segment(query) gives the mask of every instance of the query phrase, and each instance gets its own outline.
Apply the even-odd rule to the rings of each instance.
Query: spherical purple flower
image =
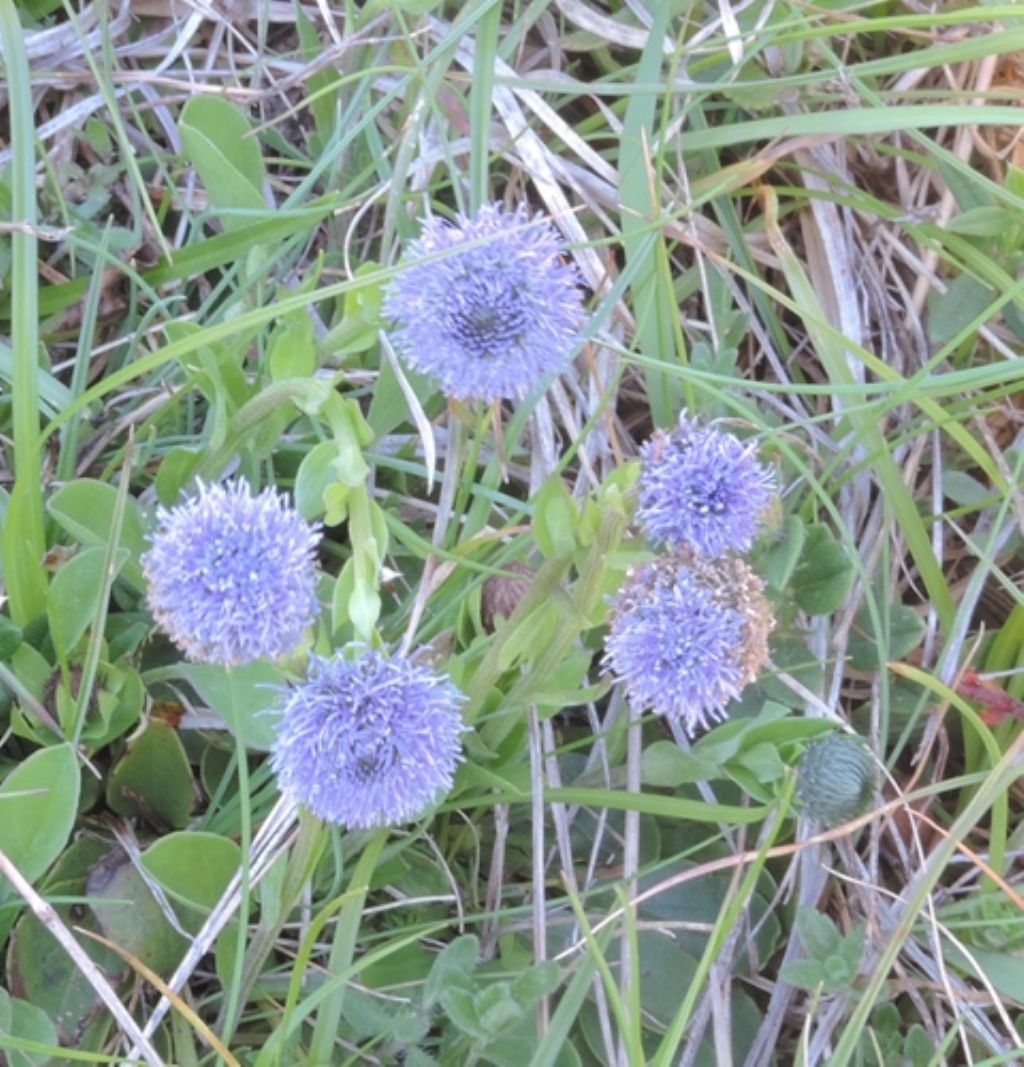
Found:
[[[295,649],[317,612],[315,551],[321,537],[317,528],[307,524],[275,489],[269,487],[253,498],[247,483],[239,479],[222,486],[199,485],[198,494],[175,508],[158,508],[158,526],[142,562],[147,584],[147,603],[158,624],[191,660],[231,666],[262,658],[277,658]]]
[[[624,683],[631,706],[638,711],[650,710],[678,719],[689,732],[725,716],[727,704],[757,677],[768,656],[767,637],[775,623],[759,577],[738,557],[707,558],[685,549],[645,564],[629,574],[616,600],[606,647],[606,662]]]
[[[435,378],[446,396],[462,399],[522,398],[545,378],[563,369],[575,348],[584,318],[578,275],[563,259],[560,238],[553,226],[541,218],[531,218],[523,206],[509,212],[497,205],[484,207],[474,218],[459,216],[455,225],[436,217],[424,221],[420,237],[411,243],[402,269],[388,287],[383,305],[384,313],[398,324],[392,335],[397,350],[414,369]]]
[[[747,552],[756,537],[765,512],[776,494],[773,472],[758,461],[755,447],[713,427],[701,427],[684,419],[671,435],[658,431],[641,449],[643,464],[638,487],[639,503],[636,517],[651,541],[689,547],[714,558],[729,552]]]
[[[310,680],[294,691],[280,721],[272,761],[282,793],[303,804],[318,818],[353,829],[395,825],[417,818],[439,795],[451,790],[455,768],[461,757],[460,736],[464,729],[459,709],[464,697],[449,680],[403,657],[368,651],[356,660],[313,658]]]

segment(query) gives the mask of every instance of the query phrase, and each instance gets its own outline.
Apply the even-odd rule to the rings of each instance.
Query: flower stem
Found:
[[[328,977],[337,975],[347,970],[352,961],[364,903],[370,879],[387,837],[387,831],[382,830],[371,836],[364,848],[351,878],[346,901],[338,918],[328,964]],[[336,1062],[334,1047],[341,1019],[345,989],[341,986],[327,998],[319,1008],[308,1058],[309,1064],[328,1064]]]

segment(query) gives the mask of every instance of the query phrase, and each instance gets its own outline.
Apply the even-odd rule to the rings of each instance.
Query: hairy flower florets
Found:
[[[639,482],[637,520],[653,542],[687,546],[714,558],[729,552],[747,552],[757,536],[763,516],[776,494],[773,472],[758,461],[755,446],[710,426],[704,428],[684,419],[670,435],[659,430],[641,449],[643,463]]]
[[[222,486],[199,485],[198,494],[178,506],[158,509],[158,524],[142,562],[147,584],[147,603],[158,624],[191,660],[231,666],[263,658],[276,659],[295,649],[317,612],[315,552],[321,536],[317,528],[309,526],[276,490],[268,487],[254,498],[247,483],[239,479]]]
[[[606,643],[606,662],[625,685],[630,705],[637,711],[649,710],[677,719],[688,732],[726,716],[726,706],[758,675],[768,656],[767,637],[775,623],[759,577],[738,557],[706,558],[686,550],[682,550],[640,566],[629,574],[614,604],[610,633]]]
[[[523,206],[511,211],[494,204],[483,208],[474,218],[459,216],[454,224],[433,216],[424,222],[420,237],[411,243],[400,270],[386,292],[383,310],[397,324],[392,334],[394,345],[411,367],[436,379],[445,395],[459,399],[521,398],[548,376],[563,370],[577,343],[584,316],[577,272],[563,260],[562,244],[555,228],[542,218],[532,218]]]
[[[340,654],[330,659],[313,658],[310,679],[293,692],[280,721],[272,761],[282,793],[301,803],[320,819],[354,829],[395,825],[415,819],[441,795],[451,790],[455,767],[462,757],[460,736],[465,729],[459,711],[464,695],[446,678],[402,656],[370,651],[351,661]]]

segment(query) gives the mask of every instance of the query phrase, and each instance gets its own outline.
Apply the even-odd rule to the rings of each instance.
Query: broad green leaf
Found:
[[[111,485],[92,479],[76,479],[59,489],[48,501],[47,509],[51,517],[73,538],[85,548],[108,545],[112,536],[114,517],[117,505],[117,490]],[[137,500],[129,496],[126,501],[118,546],[128,550],[130,557],[122,568],[124,577],[139,590],[144,588],[144,578],[138,560],[147,547],[145,527]]]
[[[848,647],[850,665],[859,670],[877,669],[881,658],[883,662],[903,659],[923,640],[925,624],[918,612],[906,605],[897,603],[881,607],[884,643],[872,630],[871,614],[865,609],[861,609],[856,616]]]
[[[959,506],[978,506],[988,501],[995,501],[997,497],[993,490],[966,472],[950,469],[942,472],[941,483],[943,495]]]
[[[844,546],[833,538],[825,526],[817,524],[809,528],[806,542],[801,560],[793,575],[792,592],[799,607],[810,615],[824,615],[835,611],[845,599],[853,580],[854,569]]]
[[[171,900],[186,906],[178,912],[183,925],[194,934],[219,899],[242,862],[242,855],[238,845],[226,837],[202,831],[184,831],[165,835],[148,848],[142,857],[142,865],[157,879]]]
[[[178,963],[188,946],[186,939],[171,926],[153,893],[127,856],[118,848],[105,861],[92,868],[87,883],[87,894],[90,905],[106,937],[162,976],[167,976]]]
[[[203,459],[202,453],[181,447],[176,447],[168,450],[159,466],[155,481],[155,487],[158,499],[165,507],[170,507],[178,503],[184,487],[197,471]]]
[[[540,551],[548,558],[559,558],[569,556],[574,552],[576,545],[576,533],[579,522],[579,512],[576,504],[561,478],[554,474],[541,488],[534,499],[533,531]]]
[[[969,324],[982,316],[986,308],[995,301],[997,295],[971,275],[961,274],[948,284],[944,295],[932,290],[926,322],[929,339],[936,346],[941,346],[959,333]]]
[[[308,521],[320,518],[325,512],[324,492],[337,481],[334,463],[338,455],[337,444],[332,440],[319,442],[305,453],[296,476],[294,492],[296,508],[300,515]]]
[[[0,616],[0,660],[7,661],[13,655],[22,642],[22,630],[5,616]]]
[[[1007,231],[1019,222],[1019,217],[1004,208],[996,206],[979,206],[963,212],[949,221],[946,227],[948,231],[962,235],[994,238],[1005,235]]]
[[[273,665],[259,660],[245,665],[231,668],[208,664],[184,663],[179,666],[180,674],[195,687],[202,698],[224,721],[228,729],[242,740],[247,747],[260,751],[268,751],[273,745],[276,738],[276,723],[278,716],[272,713],[283,706],[283,695],[286,685],[286,677]]]
[[[289,316],[287,320],[275,326],[269,342],[267,360],[273,380],[277,381],[310,376],[315,372],[316,359],[312,321],[307,314],[302,313],[298,316]]]
[[[124,816],[140,817],[158,828],[179,828],[188,824],[194,802],[192,773],[181,741],[173,727],[159,719],[152,719],[142,732],[131,740],[125,753],[111,771],[106,790],[107,802],[111,809]]]
[[[470,992],[473,986],[471,977],[479,958],[479,940],[474,934],[465,934],[450,942],[436,958],[425,983],[423,996],[424,1006],[429,1007],[436,1003],[446,991],[454,987]]]
[[[263,195],[264,171],[258,139],[253,136],[250,121],[236,107],[221,97],[198,95],[189,100],[182,111],[179,127],[184,153],[203,181],[211,207],[223,210],[216,216],[226,230],[238,228],[252,220],[243,216],[231,215],[232,211],[242,210],[266,213],[269,208]]]
[[[820,962],[825,962],[838,951],[842,938],[833,921],[812,907],[804,906],[798,911],[796,924],[803,945],[808,956]]]
[[[8,952],[7,971],[9,983],[25,998],[45,1012],[56,1025],[60,1040],[81,1050],[96,1051],[103,1047],[112,1022],[93,986],[43,924],[31,912],[25,911],[15,928]],[[115,953],[89,938],[79,937],[79,942],[86,954],[97,963],[116,987],[128,967]],[[80,901],[85,895],[86,877],[84,872],[67,880],[47,879],[45,889],[48,896]],[[54,906],[64,923],[100,933],[101,929],[94,916],[77,904],[55,902]],[[99,856],[92,856],[92,864],[106,852],[105,847],[99,846]]]
[[[66,845],[76,818],[80,787],[80,773],[72,746],[64,744],[35,752],[11,772],[0,787],[0,849],[27,880],[34,881],[48,869]]]
[[[685,751],[672,741],[655,741],[644,750],[641,760],[641,781],[648,786],[676,788],[684,784],[721,777],[721,770],[715,763]]]
[[[798,988],[809,990],[814,990],[825,984],[827,977],[823,964],[815,959],[800,959],[789,962],[782,967],[780,974],[781,979]]]
[[[107,551],[106,547],[95,547],[82,550],[61,566],[52,580],[48,602],[50,630],[58,658],[62,661],[66,660],[92,622],[99,605],[99,599],[107,585],[105,566]],[[127,550],[118,548],[115,559],[115,574],[128,558]]]
[[[41,1008],[26,1000],[9,996],[6,990],[0,989],[0,999],[3,1003],[2,1010],[3,1023],[0,1027],[0,1048],[5,1049],[4,1061],[7,1067],[47,1067],[55,1062],[54,1057],[59,1057],[58,1036],[52,1021]],[[8,1046],[3,1038],[8,1034],[12,1037],[50,1047],[53,1052],[29,1051]]]
[[[756,568],[769,585],[778,590],[784,590],[788,587],[803,550],[806,538],[806,529],[802,521],[796,516],[788,516],[782,529],[773,540],[772,544],[764,553]]]

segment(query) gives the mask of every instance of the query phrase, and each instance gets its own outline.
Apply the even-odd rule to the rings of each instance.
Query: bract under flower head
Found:
[[[318,529],[307,524],[272,487],[253,497],[247,483],[239,479],[222,486],[199,485],[198,494],[173,509],[158,508],[158,524],[142,562],[147,584],[147,603],[158,624],[191,660],[231,666],[263,658],[275,659],[295,649],[317,612],[315,552],[321,536]]]
[[[584,318],[578,275],[562,258],[561,238],[550,223],[530,216],[523,206],[510,212],[497,205],[483,208],[474,218],[459,216],[454,224],[433,217],[424,221],[420,237],[411,243],[400,271],[386,291],[383,309],[397,324],[392,336],[397,349],[412,368],[435,378],[446,395],[458,399],[522,398],[545,378],[563,369],[575,348]]]
[[[726,706],[758,675],[768,656],[767,637],[775,622],[764,595],[761,579],[735,555],[712,560],[684,549],[641,566],[629,574],[616,600],[606,647],[606,662],[625,685],[630,705],[637,711],[648,710],[678,719],[688,732],[726,716]]]
[[[641,449],[643,463],[638,488],[637,520],[653,542],[687,546],[713,558],[729,552],[745,552],[751,547],[758,533],[763,515],[775,496],[776,488],[772,471],[757,460],[755,447],[713,427],[701,427],[685,420],[670,435],[659,430]]]
[[[280,722],[272,762],[282,793],[301,803],[320,819],[353,829],[395,825],[415,819],[441,795],[451,789],[456,766],[462,757],[460,737],[464,729],[459,709],[464,695],[447,679],[406,658],[369,651],[353,662],[339,655],[327,660],[313,657],[311,678],[293,693]]]

